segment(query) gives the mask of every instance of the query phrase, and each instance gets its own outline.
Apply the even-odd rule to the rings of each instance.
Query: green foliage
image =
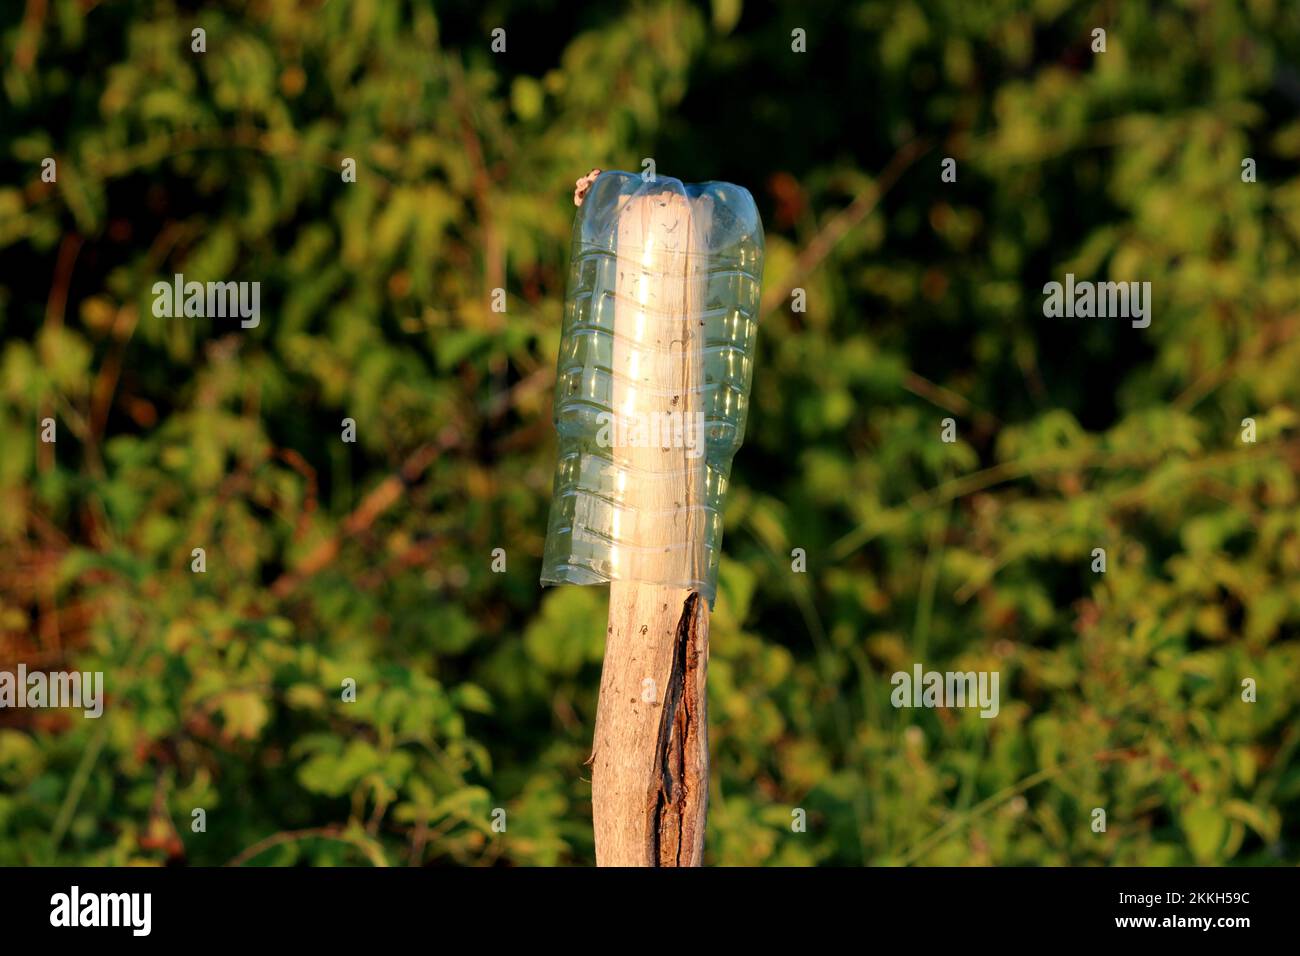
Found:
[[[666,176],[737,181],[754,191],[768,228],[767,295],[748,436],[732,477],[710,667],[711,800],[707,860],[722,864],[1262,864],[1300,861],[1300,267],[1299,13],[1292,4],[862,2],[836,5],[486,3],[434,13],[426,3],[234,4],[199,14],[171,1],[93,5],[54,0],[0,26],[0,329],[0,664],[105,671],[108,703],[99,721],[56,710],[0,712],[0,863],[549,864],[592,861],[588,757],[603,647],[605,597],[599,589],[537,587],[555,447],[549,417],[576,178],[594,166],[638,170],[649,155]],[[919,661],[934,670],[1000,670],[1002,712],[894,710],[888,676]],[[1041,288],[1069,272],[1096,280],[1150,280],[1153,324],[1043,318]],[[193,280],[261,281],[262,323],[154,317],[151,286],[178,272]],[[56,446],[37,438],[45,416],[58,420]],[[957,183],[939,181],[942,157],[958,159]],[[959,442],[939,441],[942,418],[957,419]],[[790,288],[807,290],[807,312],[790,311]],[[1240,181],[1244,157],[1257,160],[1259,183]],[[807,30],[808,53],[790,52],[793,28]],[[507,53],[490,52],[494,27],[507,28]],[[807,574],[791,573],[791,549],[807,551]],[[207,53],[190,52],[193,27],[207,30]],[[1109,31],[1105,54],[1089,50],[1095,26]],[[57,158],[58,182],[40,180],[45,156]],[[1107,832],[1091,832],[1092,808],[1107,810]],[[190,832],[192,809],[206,809],[207,832]],[[340,442],[343,418],[355,419],[357,444]],[[505,315],[490,310],[495,287],[508,290]],[[1258,702],[1241,701],[1242,679],[1257,681]]]

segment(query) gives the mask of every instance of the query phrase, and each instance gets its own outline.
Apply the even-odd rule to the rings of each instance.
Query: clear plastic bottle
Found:
[[[713,603],[722,533],[722,513],[733,457],[743,440],[752,376],[763,261],[763,227],[749,191],[727,183],[684,184],[676,179],[610,171],[600,174],[584,199],[575,222],[554,405],[559,451],[541,578],[542,584],[591,584],[625,579],[695,589]]]

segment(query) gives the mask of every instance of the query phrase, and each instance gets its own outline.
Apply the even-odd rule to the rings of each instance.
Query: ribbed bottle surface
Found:
[[[651,181],[627,172],[605,172],[595,181],[575,219],[554,405],[559,451],[541,578],[542,584],[590,584],[622,579],[697,589],[713,603],[722,535],[722,510],[734,454],[743,441],[752,375],[763,258],[762,226],[752,198],[746,189],[724,183],[685,184],[663,176]],[[689,562],[664,561],[664,553],[687,546],[700,550]],[[688,210],[681,222],[661,220],[666,208]],[[674,541],[688,525],[697,542]],[[682,378],[676,375],[678,359],[691,365]],[[641,218],[652,202],[659,217]],[[658,375],[635,373],[648,368],[660,369]]]

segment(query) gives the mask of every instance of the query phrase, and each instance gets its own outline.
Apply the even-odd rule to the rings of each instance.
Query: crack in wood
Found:
[[[707,665],[707,649],[702,655],[700,643],[707,640],[707,632],[700,627],[700,595],[693,591],[685,601],[676,629],[671,668],[661,714],[655,764],[658,769],[658,785],[651,794],[650,865],[672,867],[699,865],[707,797],[707,727],[704,712],[704,669]]]

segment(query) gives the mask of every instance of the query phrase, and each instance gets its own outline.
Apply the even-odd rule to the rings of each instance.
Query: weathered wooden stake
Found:
[[[630,198],[620,214],[613,358],[616,464],[621,466],[623,505],[616,516],[607,636],[591,764],[596,854],[600,866],[698,866],[702,859],[709,780],[706,703],[709,609],[700,593],[682,585],[707,577],[702,503],[704,476],[702,413],[703,284],[711,222],[710,202],[670,192]]]

